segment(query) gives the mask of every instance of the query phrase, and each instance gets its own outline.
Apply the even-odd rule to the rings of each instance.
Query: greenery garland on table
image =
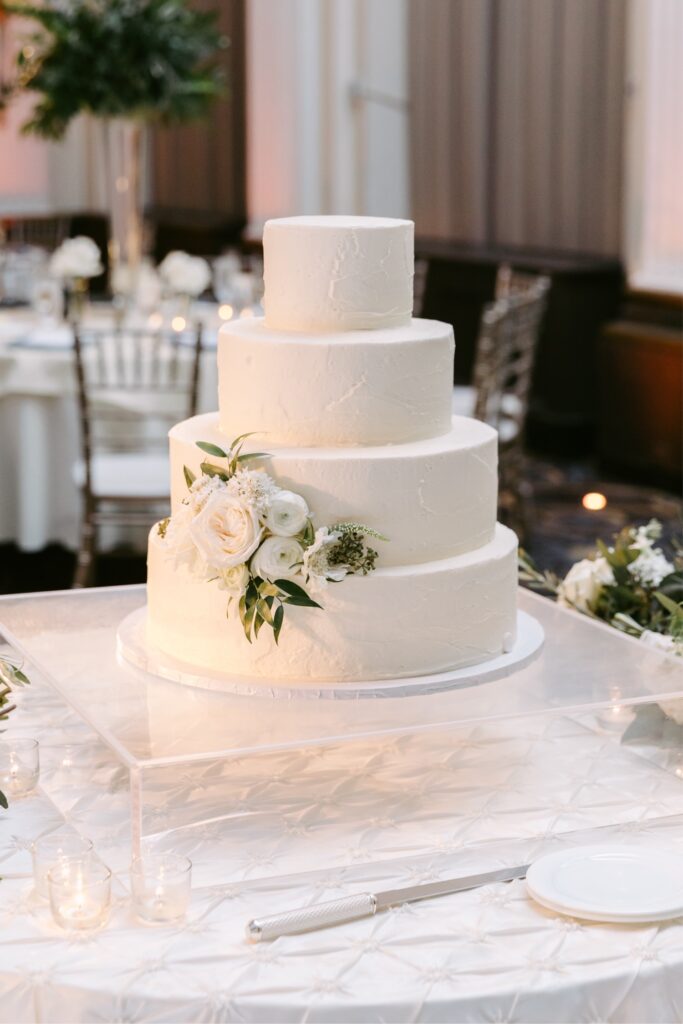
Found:
[[[184,0],[75,0],[38,4],[0,1],[0,11],[36,21],[40,27],[18,52],[15,80],[0,84],[0,106],[22,90],[34,91],[41,97],[23,130],[53,139],[60,139],[73,118],[84,110],[100,118],[122,118],[165,122],[193,120],[205,115],[212,100],[224,92],[223,74],[216,64],[216,52],[229,44],[218,32],[216,12],[191,9]]]
[[[13,702],[13,688],[29,684],[29,680],[18,665],[6,656],[0,655],[0,723],[6,722],[10,713],[17,707]],[[9,803],[4,793],[0,789],[0,807],[7,809]]]
[[[626,527],[615,536],[610,546],[598,539],[595,553],[573,565],[563,580],[550,572],[540,570],[526,552],[520,550],[519,565],[520,582],[534,589],[552,594],[561,605],[602,621],[665,653],[683,656],[683,548],[675,543],[671,559],[659,543],[662,531],[661,526],[655,519],[646,525]],[[683,725],[683,700],[675,700],[660,705],[666,714]]]

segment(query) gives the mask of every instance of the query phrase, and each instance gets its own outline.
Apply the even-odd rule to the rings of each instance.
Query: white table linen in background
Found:
[[[683,1019],[683,921],[630,927],[583,923],[544,911],[527,897],[523,881],[500,885],[404,907],[341,927],[252,947],[243,940],[247,918],[356,892],[431,880],[436,865],[453,858],[459,874],[478,870],[483,841],[516,851],[543,834],[624,821],[623,842],[650,840],[683,852],[681,742],[673,732],[662,748],[648,740],[634,747],[620,743],[621,730],[606,729],[597,716],[544,716],[463,726],[444,732],[363,740],[355,744],[275,753],[276,767],[269,781],[243,758],[233,769],[244,774],[241,825],[234,835],[234,882],[195,890],[186,923],[150,929],[132,919],[122,874],[115,876],[115,907],[108,926],[96,934],[66,937],[31,895],[29,843],[61,825],[100,822],[92,837],[98,850],[115,851],[129,816],[128,781],[119,761],[35,673],[10,726],[12,733],[40,738],[43,769],[41,790],[0,815],[0,1023],[113,1021],[151,1022],[548,1021],[674,1022]],[[181,775],[168,800],[188,800],[193,783]],[[419,836],[429,856],[401,858],[400,849],[412,850]],[[191,841],[211,845],[210,824]],[[295,874],[291,874],[291,847],[301,850]]]
[[[80,498],[71,473],[79,454],[78,419],[72,354],[65,344],[64,327],[43,327],[29,310],[0,310],[0,507],[0,542],[15,541],[22,550],[37,551],[53,540],[71,548],[77,548],[80,517]],[[216,407],[217,372],[215,349],[209,349],[203,356],[200,379],[199,411],[210,411]],[[97,329],[111,324],[111,311],[104,307],[93,307],[85,324]]]

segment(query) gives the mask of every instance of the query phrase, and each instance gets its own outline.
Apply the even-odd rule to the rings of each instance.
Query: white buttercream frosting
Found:
[[[149,539],[148,641],[183,661],[234,675],[265,678],[351,681],[401,677],[431,673],[477,663],[501,654],[516,628],[517,544],[513,532],[499,525],[491,542],[479,550],[432,563],[381,569],[366,577],[347,577],[344,582],[327,588],[321,598],[322,609],[288,607],[278,647],[270,631],[262,630],[255,644],[247,644],[236,610],[226,617],[226,593],[215,583],[197,582],[184,566],[175,569],[164,553],[164,542],[153,529]]]
[[[389,541],[381,545],[380,565],[404,565],[444,558],[488,544],[494,532],[497,500],[497,440],[495,430],[476,420],[456,416],[447,435],[404,444],[353,448],[292,448],[269,445],[267,436],[258,435],[248,439],[243,450],[268,451],[272,457],[260,464],[284,487],[303,495],[318,527],[342,521],[359,521],[388,536]],[[188,490],[183,471],[185,465],[198,474],[200,464],[206,457],[195,442],[205,440],[225,449],[229,441],[217,428],[216,414],[204,414],[173,426],[170,435],[172,509],[177,511]]]
[[[302,216],[271,220],[266,223],[263,237],[265,294],[264,301],[266,325],[273,330],[319,332],[382,328],[407,324],[412,314],[413,298],[413,221],[370,217]]]
[[[454,342],[451,325],[419,319],[404,327],[313,336],[269,330],[261,318],[226,324],[220,331],[218,345],[220,428],[228,438],[243,433],[245,424],[255,424],[272,443],[308,446],[374,445],[396,443],[436,436],[450,431]]]

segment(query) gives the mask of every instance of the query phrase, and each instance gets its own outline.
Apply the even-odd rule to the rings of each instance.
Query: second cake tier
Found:
[[[270,446],[267,436],[257,435],[249,438],[244,450],[271,452],[260,464],[281,486],[304,496],[316,527],[350,521],[362,523],[387,536],[387,543],[380,542],[379,566],[407,565],[447,558],[480,548],[493,539],[497,507],[497,434],[491,427],[472,419],[454,416],[449,434],[401,445],[355,448],[290,448]],[[196,442],[208,442],[225,450],[233,439],[219,431],[218,414],[205,414],[176,424],[170,432],[172,510],[176,512],[187,493],[184,466],[197,476],[203,461],[221,463],[198,448]],[[241,424],[241,431],[259,428],[256,422]]]

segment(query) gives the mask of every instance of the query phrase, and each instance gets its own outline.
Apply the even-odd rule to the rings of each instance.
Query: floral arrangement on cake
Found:
[[[237,602],[238,613],[248,642],[257,638],[264,624],[272,629],[277,644],[287,605],[321,608],[304,587],[318,591],[353,574],[366,575],[375,568],[378,552],[367,544],[368,537],[386,540],[379,532],[356,522],[343,522],[315,528],[305,497],[279,486],[262,468],[251,468],[249,463],[270,457],[264,452],[242,453],[242,447],[249,433],[235,439],[227,451],[210,442],[197,442],[198,448],[221,463],[202,461],[198,477],[186,465],[183,470],[189,491],[179,510],[156,527],[176,565],[186,565],[195,578],[215,582],[229,594],[228,615],[233,601]]]
[[[599,540],[595,552],[572,566],[564,578],[560,579],[552,573],[540,571],[525,552],[520,552],[520,581],[533,588],[554,594],[558,602],[563,606],[604,621],[618,629],[665,653],[683,656],[683,549],[677,549],[670,559],[658,542],[662,533],[661,525],[654,519],[646,525],[625,527],[609,546]],[[663,706],[663,710],[683,725],[683,701],[673,701]]]
[[[13,700],[13,691],[16,687],[20,687],[28,684],[29,680],[19,665],[10,657],[6,655],[0,655],[0,723],[6,722],[10,713],[16,709],[16,705]],[[0,789],[0,807],[7,810],[8,802],[4,793]]]

